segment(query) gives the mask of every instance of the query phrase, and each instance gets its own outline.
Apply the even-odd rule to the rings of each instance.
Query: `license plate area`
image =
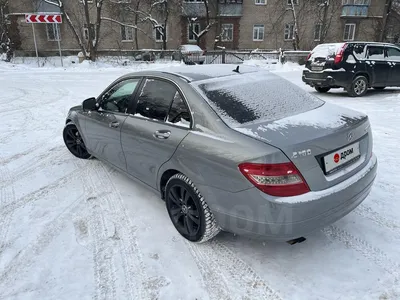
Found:
[[[311,70],[314,71],[323,71],[323,66],[311,66]]]
[[[323,158],[324,170],[327,175],[339,170],[344,167],[353,163],[360,158],[360,142],[355,143],[351,144],[342,148],[332,152],[329,154],[324,156]]]

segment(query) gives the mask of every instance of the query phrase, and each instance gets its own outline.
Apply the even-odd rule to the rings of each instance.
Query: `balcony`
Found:
[[[236,2],[230,2],[222,3],[222,0],[218,0],[220,1],[217,5],[217,1],[211,2],[210,0],[209,4],[210,16],[215,16],[217,7],[218,7],[219,15],[224,17],[228,17],[230,16],[234,17],[238,17],[242,16],[242,3],[238,1]],[[206,17],[206,11],[205,6],[203,0],[198,1],[194,0],[192,1],[184,1],[182,4],[182,15],[186,17]]]
[[[369,5],[343,5],[342,10],[341,17],[368,17],[368,13]]]
[[[222,16],[227,16],[238,17],[242,16],[242,4],[236,3],[227,3],[225,4],[219,4],[219,15]]]
[[[206,17],[206,11],[205,6],[203,2],[196,2],[192,1],[194,2],[183,2],[182,5],[182,15],[186,17]]]

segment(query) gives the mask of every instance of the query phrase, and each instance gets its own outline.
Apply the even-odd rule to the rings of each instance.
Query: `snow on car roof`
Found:
[[[321,57],[325,58],[329,56],[336,55],[339,50],[345,43],[330,43],[328,44],[321,44],[317,46],[312,50],[311,54],[311,58],[316,57]]]
[[[222,65],[205,65],[185,66],[169,67],[163,71],[167,73],[177,74],[187,78],[191,81],[196,81],[228,76],[234,75],[251,73],[256,72],[263,72],[260,69],[252,66],[248,66],[240,65],[239,66],[239,73],[234,72],[238,65],[232,64],[226,64]]]
[[[197,45],[185,44],[187,45],[180,45],[186,49],[184,50],[193,51],[204,51]]]

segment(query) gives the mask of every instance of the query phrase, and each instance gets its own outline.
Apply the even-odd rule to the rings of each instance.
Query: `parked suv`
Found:
[[[313,87],[320,93],[326,93],[332,88],[344,88],[350,96],[354,97],[363,96],[370,87],[377,89],[383,89],[389,86],[400,86],[400,47],[393,44],[369,42],[348,42],[346,43],[320,44],[313,49],[309,55],[306,62],[306,68],[303,72],[302,79],[305,83]]]

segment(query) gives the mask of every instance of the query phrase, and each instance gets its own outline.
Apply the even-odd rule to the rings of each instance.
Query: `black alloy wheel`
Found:
[[[185,236],[196,236],[200,229],[200,218],[199,209],[194,201],[192,196],[188,190],[184,186],[180,185],[173,185],[169,190],[168,198],[169,200],[169,209],[173,223],[177,228],[180,233]]]
[[[179,233],[188,240],[194,242],[204,242],[212,238],[219,233],[220,229],[217,225],[213,214],[202,196],[193,183],[185,175],[178,173],[170,178],[166,186],[165,196],[167,210],[173,224]]]
[[[77,128],[74,124],[70,123],[68,123],[65,127],[63,131],[63,136],[64,142],[69,151],[75,156],[82,159],[87,159],[91,157],[91,153],[90,155],[87,150],[83,140]]]

